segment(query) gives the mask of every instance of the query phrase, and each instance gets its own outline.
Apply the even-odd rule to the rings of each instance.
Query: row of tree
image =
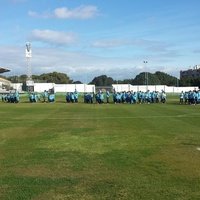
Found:
[[[134,78],[133,79],[115,80],[111,77],[106,76],[108,75],[103,75],[95,77],[90,83],[90,84],[94,84],[97,86],[110,86],[113,84],[122,84],[143,85],[158,85],[179,86],[200,86],[200,78],[192,79],[194,78],[185,78],[180,80],[175,77],[163,72],[158,71],[154,73],[144,72],[143,72],[139,74]],[[34,82],[43,83],[48,83],[52,82],[58,84],[69,84],[74,83],[78,84],[82,82],[78,81],[73,81],[67,74],[58,72],[54,72],[50,73],[46,73],[39,75],[33,75],[32,78]],[[24,75],[19,75],[21,76],[14,76],[6,77],[6,80],[7,79],[14,83],[25,83],[28,76]]]
[[[58,84],[68,84],[73,83],[73,79],[72,81],[67,74],[58,72],[53,72],[51,73],[46,73],[39,75],[32,75],[32,79],[37,83],[53,83],[51,82]],[[9,80],[14,83],[25,83],[27,79],[27,75],[22,75],[18,76],[15,76],[5,77]]]
[[[114,80],[110,77],[105,76],[107,75],[102,75],[94,78],[94,79],[89,83],[94,84],[97,86],[109,86],[113,84],[125,84],[140,85],[144,85],[148,84],[149,85],[160,85],[177,86],[178,83],[179,85],[179,81],[177,78],[162,72],[158,72],[154,73],[155,74],[143,72],[139,74],[133,79],[115,80]]]

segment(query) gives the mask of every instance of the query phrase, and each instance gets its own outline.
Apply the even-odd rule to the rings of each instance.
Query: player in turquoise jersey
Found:
[[[110,94],[108,90],[106,92],[106,102],[109,103],[109,100]]]
[[[197,93],[197,104],[199,104],[200,102],[200,90],[198,90]]]
[[[182,91],[179,96],[180,100],[180,104],[183,104],[184,98],[184,92]]]
[[[78,98],[79,94],[75,88],[74,95],[74,100],[77,104],[78,102]]]

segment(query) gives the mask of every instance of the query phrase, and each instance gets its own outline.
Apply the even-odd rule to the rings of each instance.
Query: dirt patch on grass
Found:
[[[49,168],[45,166],[39,165],[35,166],[33,166],[25,168],[19,168],[15,169],[15,174],[17,175],[21,175],[29,177],[35,177],[52,178],[62,178],[68,176],[72,174],[72,171],[70,169],[66,168]]]
[[[0,160],[6,159],[5,158],[5,154],[4,156],[3,152],[0,151]]]
[[[34,137],[38,134],[36,133],[40,133],[40,129],[38,129],[35,127],[14,127],[16,128],[10,127],[11,128],[7,127],[9,128],[1,129],[1,133],[0,136],[1,141],[4,140],[14,139],[18,139],[31,138],[29,137],[34,136]]]
[[[32,200],[43,200],[50,199],[54,200],[52,199],[67,200],[65,199],[70,200],[93,200],[94,198],[88,194],[84,193],[80,193],[80,191],[76,192],[78,191],[69,191],[69,188],[68,188],[62,187],[64,188],[58,188],[54,190],[51,190],[42,194],[39,195],[35,198]]]
[[[167,148],[165,148],[161,150],[162,151],[150,157],[151,161],[160,161],[166,165],[168,169],[168,172],[172,173],[174,175],[192,178],[200,178],[200,154],[194,146],[179,146],[173,147],[175,146],[170,146]]]

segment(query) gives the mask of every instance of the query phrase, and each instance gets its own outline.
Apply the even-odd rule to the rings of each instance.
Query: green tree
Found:
[[[42,74],[39,76],[39,80],[40,80],[44,82],[50,83],[51,82],[58,84],[69,84],[73,82],[74,81],[70,79],[66,74],[57,72],[55,72],[51,73]]]
[[[20,82],[19,77],[17,76],[11,76],[9,77],[3,77],[6,79],[12,82],[12,83],[16,83]]]
[[[200,78],[185,77],[184,77],[180,79],[180,86],[196,86],[200,87]]]
[[[23,74],[24,75],[20,75],[18,80],[20,81],[18,82],[25,83],[27,79],[27,75]]]
[[[106,76],[106,75],[103,75],[96,77],[89,83],[91,84],[95,84],[97,86],[111,86],[114,82],[113,78],[109,77]]]
[[[158,78],[160,80],[160,84],[162,85],[175,86],[177,85],[177,78],[168,74],[163,72],[157,71],[155,74]]]
[[[154,76],[156,75],[148,72],[143,72],[141,73],[135,77],[135,78],[132,82],[133,85],[147,85],[145,84],[151,85],[160,84],[160,81],[157,76]]]
[[[147,72],[143,72],[137,75],[136,76],[134,79],[126,79],[122,81],[118,81],[116,82],[126,84],[139,85],[146,85],[148,82],[148,85],[165,85],[172,86],[176,85],[177,81],[177,78],[162,72],[157,71],[157,72],[153,74],[154,73]]]
[[[80,81],[74,81],[73,84],[82,84],[82,82]]]

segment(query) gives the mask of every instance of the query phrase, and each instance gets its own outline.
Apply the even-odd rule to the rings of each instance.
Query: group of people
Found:
[[[2,94],[1,96],[2,102],[13,103],[18,103],[20,99],[20,97],[18,91],[14,90],[16,91],[10,91],[10,92],[6,94]]]
[[[41,94],[33,92],[30,92],[29,95],[29,101],[32,103],[40,101],[45,102],[54,102],[55,100],[55,94],[49,91],[46,90]]]
[[[125,92],[127,91],[119,92],[115,91],[111,94],[108,90],[104,92],[100,90],[95,94],[94,92],[88,93],[84,93],[84,103],[91,103],[89,104],[96,103],[101,104],[106,103],[110,103],[112,102],[116,104],[125,103],[133,104],[140,103],[138,104],[149,103],[160,103],[158,102],[165,103],[167,99],[167,97],[165,91],[157,92],[159,91],[151,91],[147,90],[146,92],[140,91],[136,92],[132,91]],[[194,91],[189,91],[183,92],[183,91],[179,94],[180,104],[190,104],[188,105],[195,104],[200,104],[200,90],[192,90]],[[28,98],[31,103],[40,101],[43,102],[54,102],[55,100],[55,95],[53,92],[47,91],[46,90],[41,94],[33,92],[30,92]],[[19,93],[15,90],[6,94],[2,94],[1,97],[2,102],[14,103],[18,103],[20,99]],[[73,91],[75,92],[67,92],[65,98],[67,103],[78,103],[79,94],[77,90]]]
[[[180,104],[188,104],[190,105],[194,104],[192,105],[200,104],[200,90],[195,90],[191,91],[192,90],[184,92],[182,91],[179,96],[180,100]]]
[[[75,91],[73,92],[67,92],[66,95],[66,102],[68,103],[72,102],[70,103],[78,103],[78,100],[79,94],[75,88]]]
[[[84,98],[84,102],[87,103],[93,103],[94,101],[99,104],[106,103],[110,103],[111,101],[116,104],[119,103],[128,103],[132,104],[141,103],[139,104],[146,103],[158,103],[160,102],[165,103],[167,99],[167,96],[165,92],[163,91],[160,92],[156,91],[152,91],[152,92],[148,90],[146,92],[138,91],[140,92],[127,91],[129,92],[124,91],[122,92],[118,92],[114,91],[112,95],[111,95],[109,91],[103,92],[100,89],[96,94],[92,93],[85,93]]]
[[[94,93],[85,93],[84,96],[84,103],[91,103],[91,105],[94,101]]]
[[[113,102],[116,103],[128,103],[132,104],[141,103],[139,104],[146,103],[158,103],[160,102],[165,103],[167,99],[167,97],[165,91],[157,92],[159,91],[151,91],[147,90],[146,92],[141,91],[137,92],[130,91],[126,92],[114,92],[113,97]]]

